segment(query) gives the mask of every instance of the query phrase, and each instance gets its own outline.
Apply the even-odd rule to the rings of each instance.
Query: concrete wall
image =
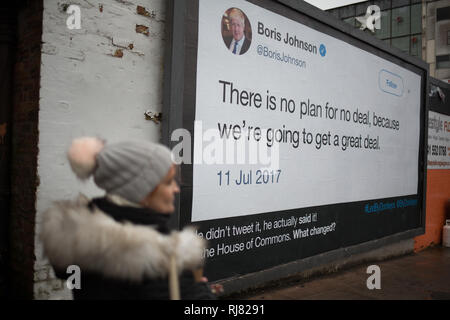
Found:
[[[436,51],[436,9],[450,6],[450,0],[441,0],[439,1],[431,2],[427,3],[426,12],[426,50],[426,61],[430,66],[430,75],[439,79],[446,79],[450,78],[450,69],[447,68],[443,69],[436,69],[436,54],[444,54]]]
[[[79,182],[72,173],[65,154],[72,139],[81,136],[98,136],[112,142],[128,139],[146,139],[157,142],[160,137],[160,126],[145,119],[144,112],[148,110],[159,112],[162,108],[162,90],[165,20],[165,0],[70,1],[44,0],[39,115],[38,174],[40,183],[37,189],[36,209],[34,295],[35,299],[71,298],[71,294],[60,281],[54,279],[54,274],[42,253],[42,246],[39,240],[40,217],[54,200],[74,198],[80,191],[92,197],[103,193],[91,182],[85,183]],[[69,16],[66,12],[68,5],[78,5],[81,10],[81,30],[69,30],[65,22]]]

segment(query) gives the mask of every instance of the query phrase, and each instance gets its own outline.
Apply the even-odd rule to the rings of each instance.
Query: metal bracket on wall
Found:
[[[156,122],[154,123],[159,124],[161,122],[162,118],[162,113],[160,112],[153,112],[149,110],[148,110],[143,114],[145,115],[145,119],[151,121]]]

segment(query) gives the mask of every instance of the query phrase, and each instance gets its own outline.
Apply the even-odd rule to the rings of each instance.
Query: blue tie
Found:
[[[232,52],[234,54],[236,54],[237,50],[238,41],[237,43],[235,40],[234,48]]]

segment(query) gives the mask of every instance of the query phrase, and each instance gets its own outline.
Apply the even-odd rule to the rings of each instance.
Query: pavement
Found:
[[[436,246],[419,252],[383,261],[356,266],[336,273],[305,280],[293,280],[270,287],[234,296],[233,299],[263,300],[450,300],[450,248]],[[367,272],[370,265],[379,265],[379,270]],[[379,285],[380,288],[368,289],[367,282],[373,287]],[[379,275],[378,282],[376,276]]]

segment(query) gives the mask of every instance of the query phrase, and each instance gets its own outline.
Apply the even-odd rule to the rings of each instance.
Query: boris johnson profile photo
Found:
[[[251,27],[250,23],[247,17],[243,11],[237,8],[229,8],[224,14],[222,18],[221,31],[222,29],[222,35],[226,48],[233,54],[237,55],[241,55],[247,52],[250,47],[252,34]]]

